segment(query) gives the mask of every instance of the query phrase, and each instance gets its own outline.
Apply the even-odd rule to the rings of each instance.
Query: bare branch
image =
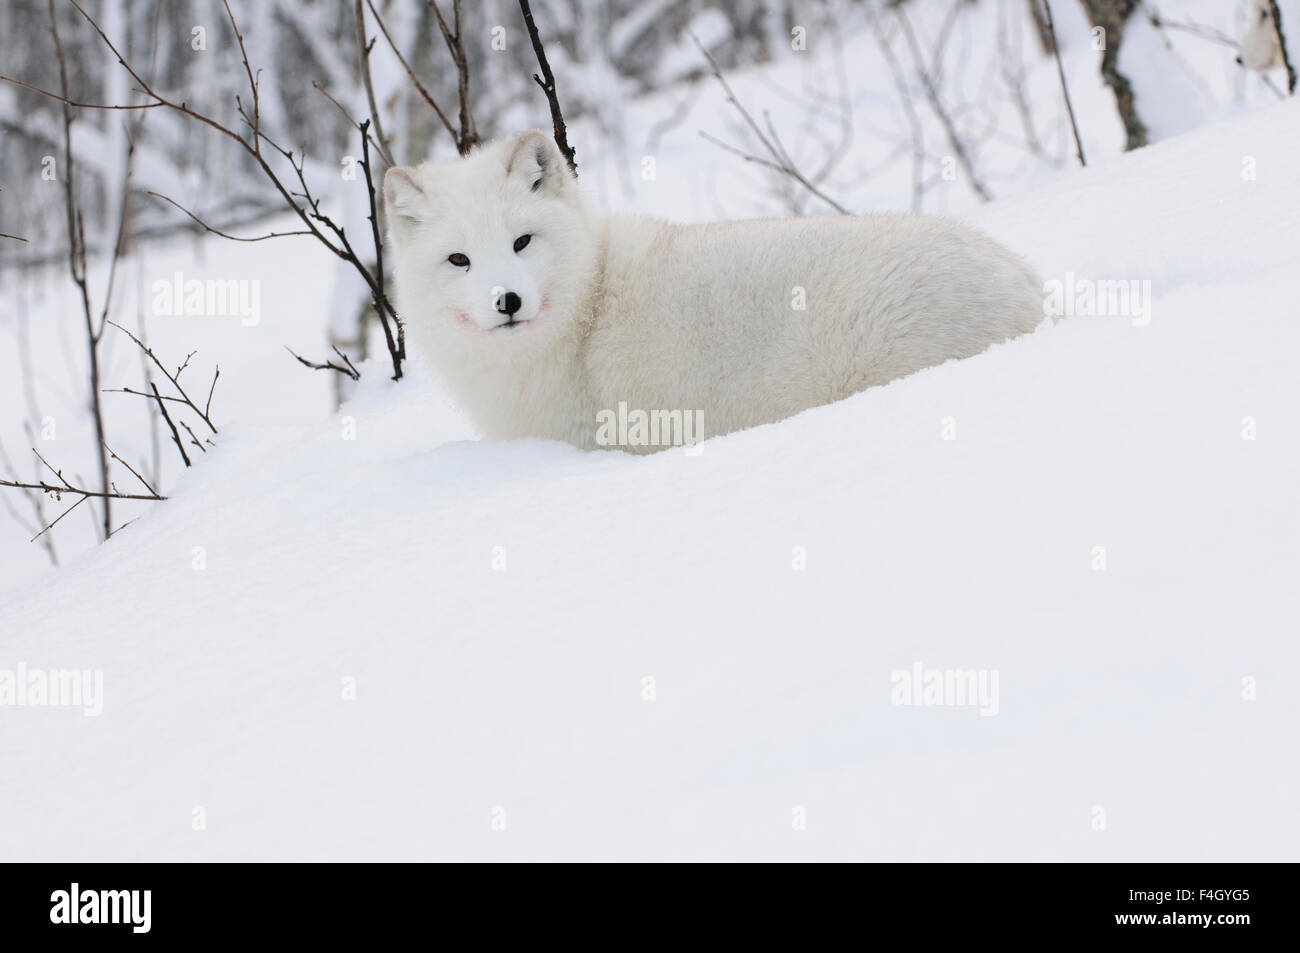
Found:
[[[173,386],[180,395],[180,401],[190,407],[204,422],[215,435],[218,431],[210,417],[211,391],[208,398],[208,403],[206,409],[200,409],[189,396],[177,379],[178,375],[172,374],[151,349],[147,346],[135,335],[124,327],[110,320],[109,324],[126,334],[150,359]],[[121,392],[132,393],[140,393],[132,391],[128,388],[123,388]],[[213,388],[215,388],[216,376],[214,376]]]
[[[1042,0],[1044,11],[1046,28],[1051,39],[1063,95],[1077,148],[1077,156],[1081,165],[1087,167],[1085,155],[1062,64],[1059,45],[1056,38],[1054,27],[1054,23],[1050,0]]]
[[[773,169],[789,176],[817,197],[841,214],[851,214],[848,210],[824,193],[803,176],[788,158],[778,140],[773,142],[739,101],[724,76],[716,60],[695,36],[691,34],[692,40],[709,62],[713,75],[724,90],[728,102],[734,106],[752,132],[772,158],[770,162],[735,149],[728,149],[747,159]],[[713,138],[701,133],[708,140],[718,142]]]
[[[53,521],[40,530],[29,542],[33,542],[46,536],[60,521],[88,499],[88,496],[82,496],[71,506],[61,514]]]
[[[0,480],[0,487],[7,487],[19,489],[35,490],[51,494],[57,498],[64,494],[76,495],[86,498],[126,500],[164,500],[168,497],[154,494],[132,494],[111,490],[106,492],[91,490],[71,485],[59,486],[43,482],[33,483],[5,480]]]
[[[136,469],[105,445],[112,459],[120,463],[127,468],[148,491],[156,497],[158,496],[157,492],[154,488]]]
[[[31,490],[23,490],[22,494],[32,511],[35,522],[30,524],[11,504],[7,494],[0,498],[5,508],[26,531],[33,533],[32,540],[42,537],[48,527],[44,511],[44,498],[41,493]],[[0,468],[16,482],[17,474],[1,441],[0,443]],[[58,567],[59,561],[52,536],[44,535],[41,542],[52,565]]]
[[[433,98],[431,94],[417,76],[405,58],[392,38],[382,18],[371,0],[365,0],[389,46],[422,97],[434,111],[450,135],[455,139],[457,134],[451,123]]]
[[[259,145],[256,133],[260,128],[260,98],[259,85],[250,65],[243,37],[233,13],[227,0],[223,0],[228,20],[235,35],[251,91],[253,104],[253,119],[251,125],[254,131],[253,146],[255,152],[259,150]]]
[[[294,352],[286,344],[285,349],[300,363],[309,368],[317,370],[332,370],[342,374],[354,380],[360,380],[360,374],[350,360],[336,346],[334,350],[344,361],[347,366],[341,366],[332,362],[318,363],[312,362]]]
[[[188,424],[182,420],[181,425],[189,435],[193,445],[199,448],[202,452],[206,453],[207,449],[197,437]]]
[[[187,468],[192,465],[181,441],[175,425],[166,409],[164,399],[158,390],[156,385],[151,380],[150,385],[161,414],[172,434],[175,443]]]
[[[206,421],[210,414],[210,407],[215,389],[220,373],[219,365],[215,365],[214,374],[203,412],[203,416]]]
[[[553,126],[553,136],[572,173],[577,176],[576,150],[568,143],[567,130],[557,95],[554,76],[552,72],[530,8],[529,0],[518,0],[525,23],[542,75],[534,74],[533,78],[542,89],[548,99]]]
[[[62,476],[62,472],[54,469],[33,446],[33,452],[44,466],[56,475],[61,485],[52,484],[45,481],[27,482],[14,479],[0,479],[0,486],[27,491],[37,491],[51,496],[56,500],[61,500],[64,494],[79,496],[76,502],[32,537],[32,542],[45,537],[63,518],[89,499],[103,499],[106,509],[110,500],[140,500],[159,501],[167,499],[156,492],[137,471],[114,453],[105,444],[104,449],[136,476],[149,492],[145,494],[123,493],[110,484],[102,490],[93,490],[74,485]],[[47,542],[47,547],[53,559],[53,550]]]
[[[460,155],[466,156],[480,141],[470,107],[468,90],[469,78],[468,62],[465,50],[461,25],[461,0],[453,0],[453,17],[454,29],[449,27],[435,0],[427,0],[434,14],[457,71],[459,111],[458,122],[457,147]]]
[[[134,111],[161,107],[169,104],[160,101],[136,104],[103,104],[89,103],[73,100],[66,96],[0,73],[0,81],[35,92],[71,108],[128,111]]]
[[[925,65],[925,59],[905,12],[901,9],[896,9],[895,14],[907,42],[914,66],[932,110],[942,125],[955,157],[965,172],[972,188],[982,200],[988,201],[993,198],[979,177],[951,116],[944,106],[939,90]]]
[[[55,470],[41,454],[32,447],[33,452],[40,462],[63,483],[66,488],[71,489],[71,485],[62,475],[61,471]]]
[[[87,261],[83,220],[76,198],[76,169],[72,147],[73,108],[65,102],[62,107],[65,156],[64,165],[64,197],[69,246],[68,262],[70,275],[79,292],[85,324],[90,382],[90,407],[96,434],[101,490],[107,494],[109,487],[109,462],[104,450],[106,436],[100,398],[100,372],[98,346],[101,335],[96,333],[87,278]],[[69,94],[67,62],[58,29],[53,0],[48,1],[51,34],[55,48],[62,95],[66,98]],[[102,538],[107,539],[112,533],[110,498],[105,497],[102,517]],[[122,238],[120,231],[118,245],[114,250],[112,271],[115,271]],[[131,150],[128,150],[126,178],[129,184]],[[110,301],[106,298],[102,320],[106,320]],[[123,220],[126,214],[126,189],[124,183]]]
[[[150,190],[147,194],[162,200],[176,208],[192,220],[206,231],[232,241],[253,243],[275,238],[304,235],[309,236],[313,235],[313,231],[303,230],[298,230],[286,232],[271,232],[263,235],[252,237],[242,237],[234,236],[207,223],[197,215],[167,196]]]
[[[873,18],[871,26],[879,49],[889,69],[909,126],[912,158],[912,211],[917,214],[921,211],[924,194],[924,171],[925,159],[924,130],[918,114],[902,68],[877,20]]]
[[[376,282],[373,298],[373,304],[379,317],[389,351],[400,359],[405,359],[405,339],[402,324],[388,302],[385,290],[385,276],[383,258],[383,242],[380,232],[373,173],[370,159],[367,132],[368,122],[364,122],[359,126],[362,138],[362,167],[365,177],[369,209],[368,219],[371,225],[373,245],[376,263],[374,274]],[[397,328],[396,340],[389,320],[390,315]],[[395,372],[400,378],[400,366],[395,366]]]
[[[389,166],[396,164],[392,161],[389,141],[384,133],[380,113],[377,104],[370,67],[370,57],[373,47],[373,41],[367,41],[362,0],[355,0],[354,11],[356,42],[358,50],[359,66],[368,105],[375,130],[381,144],[378,150]],[[335,101],[335,105],[347,115],[342,106]],[[355,126],[359,125],[349,116],[349,121]],[[324,93],[320,86],[313,84]]]
[[[353,128],[360,129],[360,123],[348,112],[346,108],[323,87],[317,81],[313,80],[313,87],[334,105],[342,114]],[[372,137],[370,143],[390,167],[396,164],[387,149]],[[378,131],[378,125],[375,130]]]

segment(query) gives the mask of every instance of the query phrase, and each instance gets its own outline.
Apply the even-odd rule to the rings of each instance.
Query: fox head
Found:
[[[467,157],[447,163],[391,168],[384,177],[383,192],[393,257],[397,309],[417,352],[492,359],[515,356],[567,330],[578,317],[579,306],[591,283],[599,231],[587,201],[557,147],[545,133],[532,131],[480,148]]]

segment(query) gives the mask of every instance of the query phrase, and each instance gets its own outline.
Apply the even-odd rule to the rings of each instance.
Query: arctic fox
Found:
[[[761,220],[683,226],[643,217],[604,216],[596,212],[549,136],[532,130],[447,164],[391,168],[383,180],[398,306],[413,353],[430,363],[487,438],[554,438],[588,449],[608,446],[645,452],[682,442],[677,433],[650,441],[618,438],[610,418],[642,414],[703,423],[696,439],[776,421],[953,358],[975,355],[992,344],[1032,330],[1044,317],[1042,283],[1019,257],[975,231],[945,221],[902,214]]]

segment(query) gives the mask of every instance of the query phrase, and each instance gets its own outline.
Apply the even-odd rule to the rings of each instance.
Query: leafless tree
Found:
[[[1127,22],[1140,6],[1140,0],[1080,0],[1093,26],[1102,28],[1105,42],[1101,65],[1101,76],[1114,93],[1117,109],[1126,134],[1126,151],[1147,146],[1149,134],[1147,127],[1139,115],[1132,83],[1119,67],[1119,56]]]

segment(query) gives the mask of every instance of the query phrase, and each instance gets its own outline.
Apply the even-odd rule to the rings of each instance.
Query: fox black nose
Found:
[[[511,316],[515,314],[520,310],[522,303],[520,296],[513,292],[507,292],[498,299],[497,308],[498,312]]]

